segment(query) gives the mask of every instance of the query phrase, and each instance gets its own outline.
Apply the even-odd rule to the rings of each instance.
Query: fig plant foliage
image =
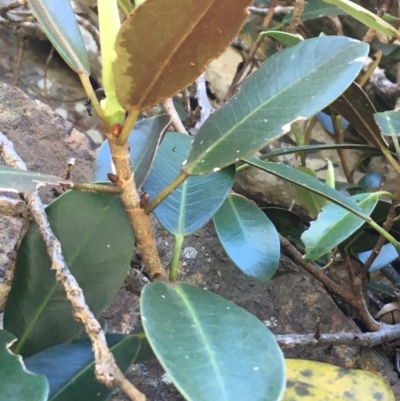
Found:
[[[367,43],[341,36],[324,36],[300,40],[297,36],[278,31],[266,34],[287,46],[269,57],[245,79],[236,93],[209,116],[194,137],[170,129],[171,117],[167,113],[142,120],[140,113],[177,95],[201,75],[211,60],[219,56],[233,41],[249,15],[250,0],[145,0],[135,7],[128,1],[98,0],[104,90],[107,98],[98,103],[89,79],[90,67],[85,46],[69,0],[28,0],[32,11],[49,39],[68,65],[78,74],[98,116],[103,120],[106,140],[99,150],[94,175],[105,193],[69,190],[45,208],[50,226],[61,243],[68,266],[82,289],[91,310],[97,318],[114,299],[126,276],[135,247],[140,252],[150,282],[142,289],[140,299],[141,327],[128,334],[107,334],[107,343],[124,373],[131,364],[157,358],[181,394],[190,401],[264,401],[291,400],[299,384],[312,394],[335,392],[335,399],[345,400],[349,378],[343,373],[341,382],[335,382],[336,368],[300,361],[285,360],[275,336],[258,318],[213,292],[181,282],[179,278],[179,261],[185,237],[194,233],[212,219],[224,250],[243,274],[261,282],[270,281],[279,265],[281,240],[285,237],[304,253],[304,259],[320,268],[339,247],[359,244],[368,227],[383,235],[396,253],[400,247],[392,234],[382,228],[382,220],[371,218],[381,203],[382,192],[355,191],[351,197],[336,189],[334,175],[325,183],[307,172],[274,160],[281,155],[296,152],[303,157],[308,152],[328,148],[341,149],[342,145],[311,145],[300,140],[294,148],[257,153],[263,148],[299,127],[298,123],[322,115],[321,111],[329,106],[333,118],[340,115],[367,137],[369,144],[348,146],[385,155],[390,162],[398,163],[381,133],[393,137],[398,134],[399,116],[380,113],[372,130],[359,115],[355,98],[365,95],[355,82],[370,50]],[[113,391],[96,381],[91,345],[82,328],[73,318],[70,306],[50,269],[51,261],[37,225],[32,222],[18,249],[14,281],[4,309],[4,328],[0,335],[0,399],[24,401],[108,400]],[[255,203],[232,191],[236,171],[250,166],[255,167],[292,183],[302,189],[297,199],[312,203],[317,219],[307,227],[299,216],[282,209],[261,210]],[[0,189],[18,192],[34,191],[41,185],[66,184],[62,178],[0,167]],[[169,267],[160,264],[149,219],[151,212],[175,238],[174,256]],[[352,398],[368,400],[372,390],[365,391],[364,380],[373,380],[374,391],[379,391],[382,400],[393,400],[390,388],[378,377],[359,371],[352,376]],[[303,18],[350,13],[351,5],[338,0],[329,5],[319,2],[317,11],[307,8]],[[398,31],[374,19],[374,27],[382,27],[384,33],[398,35]],[[307,369],[317,379],[302,382],[301,369]],[[112,195],[106,189],[111,186],[119,189]],[[373,246],[362,251],[371,252]]]

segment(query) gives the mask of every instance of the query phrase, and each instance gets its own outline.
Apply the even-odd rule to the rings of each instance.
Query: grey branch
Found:
[[[267,15],[269,11],[269,8],[263,8],[252,6],[248,7],[248,9],[251,13],[262,15]],[[275,9],[274,13],[277,14],[287,14],[291,12],[294,8],[293,6],[276,6]]]
[[[276,339],[282,348],[291,348],[297,346],[302,346],[311,345],[315,346],[338,345],[361,346],[366,346],[370,347],[396,340],[400,337],[400,324],[390,325],[381,323],[381,326],[379,330],[375,332],[361,333],[341,332],[330,334],[321,334],[318,340],[315,338],[314,334],[305,334],[307,335],[296,334],[276,335]]]
[[[37,191],[30,193],[25,193],[24,196],[28,207],[33,217],[39,228],[45,242],[48,254],[52,263],[51,269],[55,271],[56,279],[59,284],[65,289],[66,296],[72,307],[72,312],[75,319],[83,324],[86,332],[91,340],[95,359],[95,374],[98,381],[104,384],[108,387],[119,385],[133,401],[145,401],[146,397],[133,386],[124,376],[116,364],[114,357],[107,345],[105,335],[100,325],[86,303],[83,292],[76,280],[69,270],[62,252],[61,244],[52,231],[45,212],[43,204],[39,196]],[[0,132],[0,153],[3,157],[7,165],[20,169],[27,170],[26,165],[15,151],[13,145],[4,134]]]

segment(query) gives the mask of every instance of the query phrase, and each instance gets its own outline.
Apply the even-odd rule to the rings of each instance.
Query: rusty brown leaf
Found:
[[[222,53],[232,41],[248,15],[247,7],[252,4],[252,0],[162,0],[146,0],[131,13],[122,25],[117,37],[115,47],[117,57],[113,64],[117,97],[122,106],[127,110],[135,109],[143,110],[153,106],[159,102],[174,95],[194,81],[205,69],[207,64]]]

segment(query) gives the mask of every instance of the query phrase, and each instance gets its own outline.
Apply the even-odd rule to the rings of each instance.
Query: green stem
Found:
[[[166,187],[149,203],[145,209],[145,213],[148,215],[169,195],[180,185],[190,176],[184,171],[181,171],[179,175]]]
[[[89,76],[85,74],[81,73],[79,74],[78,74],[85,91],[91,102],[91,104],[99,118],[103,120],[104,120],[104,113],[101,107],[94,90],[89,79]]]
[[[399,176],[400,176],[400,167],[398,163],[393,157],[389,149],[385,147],[381,146],[380,149],[390,164]]]
[[[185,237],[179,234],[175,236],[175,241],[173,255],[172,261],[170,267],[169,280],[172,281],[177,281],[179,278],[179,263],[182,249],[183,243]]]
[[[101,193],[114,194],[118,195],[122,193],[122,188],[118,186],[114,185],[103,184],[87,183],[71,183],[73,184],[65,183],[61,183],[61,186],[67,189],[95,192]]]
[[[131,109],[129,112],[128,116],[124,124],[123,129],[120,135],[117,140],[117,144],[121,146],[125,144],[128,140],[130,134],[136,122],[139,115],[139,110],[135,109]]]
[[[373,220],[369,217],[365,221],[380,234],[392,244],[400,256],[400,245],[392,235],[391,235],[381,227]]]
[[[395,148],[398,160],[400,160],[400,148],[398,138],[397,136],[392,136],[393,143]]]

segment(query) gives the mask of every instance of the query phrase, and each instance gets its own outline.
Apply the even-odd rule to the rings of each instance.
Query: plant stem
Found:
[[[118,185],[122,188],[123,192],[120,196],[121,198],[136,235],[137,247],[142,257],[148,274],[152,280],[157,280],[167,282],[168,278],[167,274],[161,263],[151,225],[150,218],[140,206],[140,198],[135,184],[128,146],[126,144],[121,146],[117,142],[117,138],[111,134],[108,134],[109,143],[113,162],[115,167],[118,178]]]
[[[128,114],[128,116],[124,124],[123,129],[117,140],[117,145],[122,146],[126,144],[128,140],[130,134],[136,122],[140,112],[138,109],[131,109]]]
[[[366,221],[369,225],[377,231],[393,245],[400,256],[400,245],[393,236],[386,231],[386,230],[381,227],[373,220],[369,217]]]
[[[82,74],[78,74],[85,91],[90,100],[91,104],[99,118],[104,120],[104,114],[96,95],[94,90],[90,82],[89,78],[90,77],[85,74],[81,73]]]
[[[68,189],[84,191],[88,191],[101,193],[112,194],[120,195],[122,193],[122,189],[118,186],[114,185],[101,184],[91,183],[74,183],[70,184],[66,183],[61,183],[61,187]]]
[[[178,132],[187,134],[187,132],[178,114],[174,105],[172,97],[162,102],[162,105],[165,111],[172,116],[172,121],[171,123],[175,131]]]
[[[400,177],[400,167],[398,163],[393,157],[389,149],[383,146],[381,146],[380,149],[392,167],[396,172]]]
[[[149,203],[145,209],[145,213],[148,215],[169,195],[190,176],[185,171],[181,171],[179,175],[166,187]]]
[[[175,241],[173,255],[172,261],[171,261],[169,277],[170,281],[177,281],[179,278],[179,263],[182,249],[183,243],[185,237],[179,234],[175,236]]]

